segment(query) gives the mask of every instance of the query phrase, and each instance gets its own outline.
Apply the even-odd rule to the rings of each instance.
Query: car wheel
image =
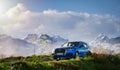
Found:
[[[58,61],[62,59],[59,58],[55,59]]]
[[[87,55],[92,55],[92,54],[89,50]]]

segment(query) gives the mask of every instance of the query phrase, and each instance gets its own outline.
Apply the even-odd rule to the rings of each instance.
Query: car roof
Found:
[[[80,41],[68,41],[71,42],[78,42],[84,44],[88,44],[86,42]]]
[[[80,41],[68,41],[71,42],[79,42],[84,43],[86,42]]]

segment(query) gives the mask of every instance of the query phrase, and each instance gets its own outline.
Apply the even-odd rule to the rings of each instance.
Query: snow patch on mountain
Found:
[[[109,41],[108,35],[107,37],[104,33],[102,33],[98,35],[95,39],[96,40],[91,41],[91,43],[108,43]]]

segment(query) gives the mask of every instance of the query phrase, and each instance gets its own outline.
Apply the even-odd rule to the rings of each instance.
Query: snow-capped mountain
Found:
[[[36,34],[29,34],[23,39],[26,41],[31,43],[35,43],[37,40],[38,42],[39,36]]]
[[[108,38],[108,36],[103,33],[99,34],[95,39],[95,40],[92,41],[88,44],[92,47],[90,47],[92,52],[97,53],[111,54],[115,53],[113,54],[120,53],[120,37],[112,38]]]
[[[109,41],[108,35],[107,37],[104,33],[102,33],[97,36],[99,37],[96,37],[95,41],[94,39],[94,42],[99,43],[108,43]]]
[[[36,54],[48,54],[52,53],[52,49],[53,50],[56,48],[62,46],[60,45],[64,43],[68,40],[66,39],[65,39],[59,36],[55,35],[51,36],[47,34],[29,34],[23,39],[26,41],[30,43],[32,43],[36,45],[37,46],[39,47],[37,48],[36,48],[35,52],[36,50]]]
[[[65,39],[59,36],[51,36],[47,34],[39,34],[41,35],[35,34],[28,34],[25,38],[24,40],[28,41],[28,42],[40,44],[45,43],[52,44],[59,43],[63,43],[67,41],[67,39]]]
[[[36,34],[28,34],[26,38],[25,36],[25,40],[35,39],[36,41],[38,39],[38,35]]]
[[[95,40],[91,41],[91,43],[104,43],[115,44],[119,44],[120,42],[120,37],[110,38],[106,35],[103,33],[99,34],[95,39]]]
[[[10,56],[14,55],[12,56],[24,56],[28,55],[26,56],[33,54],[33,50],[35,45],[30,43],[29,43],[26,41],[19,39],[14,38],[3,34],[0,34],[0,55]]]
[[[63,43],[67,41],[68,40],[61,37],[56,35],[57,36],[53,35],[55,36],[51,36],[46,34],[41,34],[40,39],[39,37],[40,42],[45,42],[53,44],[58,43]]]
[[[56,35],[51,36],[47,34],[29,34],[23,39],[26,41],[30,43],[32,43],[36,45],[37,46],[36,49],[36,54],[48,54],[52,53],[52,49],[53,50],[56,48],[61,46],[61,44],[65,43],[67,40],[68,42],[68,40]]]

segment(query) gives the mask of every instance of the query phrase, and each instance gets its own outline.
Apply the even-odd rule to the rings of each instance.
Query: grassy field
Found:
[[[52,59],[52,55],[43,55],[37,56],[35,55],[27,57],[12,57],[1,59],[0,60],[0,70],[120,70],[120,54],[118,55],[111,56],[111,55],[95,54],[93,54],[93,55],[85,57],[86,58],[80,58],[67,60],[63,60],[57,61]]]

